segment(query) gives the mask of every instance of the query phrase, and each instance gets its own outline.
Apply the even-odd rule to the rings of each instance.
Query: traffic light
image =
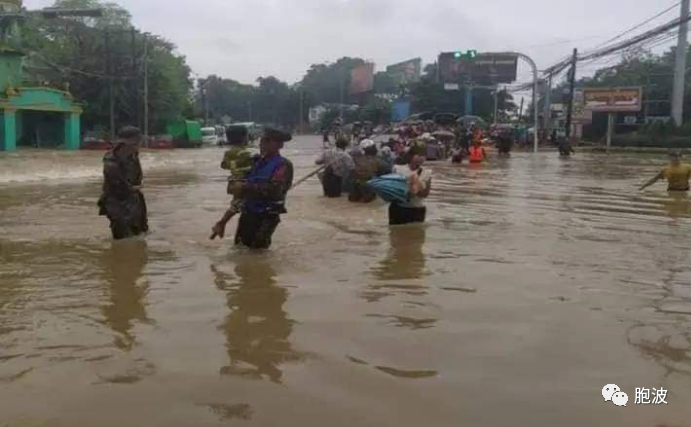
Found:
[[[465,59],[468,60],[474,60],[477,56],[478,54],[476,50],[469,50],[465,52],[461,51],[455,51],[454,54],[454,58],[457,60]]]

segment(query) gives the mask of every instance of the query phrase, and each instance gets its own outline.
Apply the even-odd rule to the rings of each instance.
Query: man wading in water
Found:
[[[689,191],[689,181],[691,178],[691,165],[681,162],[682,154],[674,152],[670,154],[670,164],[666,167],[652,179],[640,188],[641,191],[654,184],[659,180],[664,179],[668,181],[668,191],[673,192],[685,192]]]
[[[104,175],[103,192],[98,202],[99,214],[108,217],[113,238],[117,240],[136,236],[149,231],[146,202],[141,190],[143,179],[143,174],[139,158],[139,149],[142,137],[141,131],[135,127],[129,126],[122,128],[119,132],[115,147],[104,156]]]
[[[322,178],[322,183],[325,197],[332,198],[336,198],[341,197],[343,189],[344,182],[355,168],[354,162],[351,156],[345,151],[348,146],[348,141],[344,138],[340,138],[336,143],[336,147],[323,152],[315,162],[318,165],[327,165]]]
[[[280,155],[280,151],[283,147],[285,142],[292,140],[292,135],[273,129],[266,129],[260,143],[261,156],[255,163],[244,182],[239,181],[229,184],[229,192],[237,198],[242,199],[243,208],[239,221],[234,243],[243,245],[253,249],[268,249],[272,242],[272,237],[280,221],[280,215],[286,213],[285,204],[286,195],[293,183],[293,166],[291,162]],[[214,236],[224,237],[226,224],[231,219],[235,212],[231,207],[213,229]]]

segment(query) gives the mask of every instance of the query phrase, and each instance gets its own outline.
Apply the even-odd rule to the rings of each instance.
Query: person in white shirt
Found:
[[[424,156],[414,150],[409,155],[409,161],[407,165],[396,165],[393,172],[402,175],[408,179],[409,185],[410,198],[407,203],[393,202],[389,208],[389,221],[390,225],[399,225],[411,223],[420,223],[425,222],[426,216],[426,207],[424,201],[430,194],[432,185],[432,171],[422,167],[425,160]]]
[[[329,198],[337,198],[341,196],[344,182],[350,175],[355,168],[355,164],[351,156],[345,151],[348,145],[348,140],[341,138],[336,141],[336,147],[324,151],[315,162],[318,165],[325,165],[326,168],[322,178],[322,183],[325,196]]]

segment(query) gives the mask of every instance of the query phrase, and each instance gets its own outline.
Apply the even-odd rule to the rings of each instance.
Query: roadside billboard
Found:
[[[512,83],[517,80],[518,57],[514,54],[479,53],[473,58],[464,55],[460,55],[456,52],[446,52],[439,55],[439,76],[442,83],[458,83],[464,80],[480,85],[484,85],[507,84]]]
[[[374,87],[374,63],[366,63],[353,69],[351,73],[351,77],[350,94],[352,95],[364,93],[372,91]]]
[[[583,90],[584,104],[584,109],[594,112],[606,112],[610,113],[623,112],[639,112],[642,108],[642,87],[619,87],[617,88],[586,88]]]
[[[393,103],[392,108],[392,122],[400,122],[404,120],[410,116],[411,106],[411,102],[408,100],[398,100]]]
[[[585,107],[584,98],[584,94],[583,90],[576,90],[574,93],[574,97],[572,119],[572,123],[575,124],[588,125],[592,124],[593,118],[593,110],[587,109]]]
[[[416,58],[410,60],[388,66],[386,72],[395,83],[398,86],[406,85],[417,82],[420,80],[422,69],[422,58]]]

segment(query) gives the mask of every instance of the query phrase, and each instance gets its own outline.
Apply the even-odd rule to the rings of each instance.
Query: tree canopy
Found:
[[[104,9],[104,16],[97,18],[87,18],[67,17],[52,19],[33,16],[26,22],[24,30],[24,48],[29,54],[26,66],[28,83],[47,84],[69,89],[76,99],[86,104],[83,119],[85,129],[108,129],[110,112],[109,83],[112,78],[115,103],[115,118],[116,128],[128,124],[142,126],[143,112],[144,61],[148,59],[149,73],[149,103],[151,132],[162,132],[168,122],[179,119],[190,113],[191,71],[184,57],[177,53],[175,45],[157,35],[147,35],[132,27],[130,12],[116,4],[100,0],[57,0],[53,7],[66,8],[87,8],[98,7]],[[149,49],[145,57],[145,43]]]

